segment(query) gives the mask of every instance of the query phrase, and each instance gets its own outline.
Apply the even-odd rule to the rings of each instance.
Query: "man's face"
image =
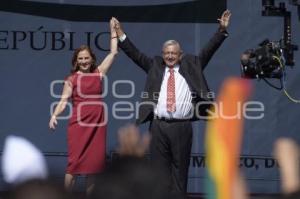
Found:
[[[177,64],[178,64],[181,58],[181,51],[178,45],[170,45],[166,46],[163,50],[163,56],[162,54],[165,63],[166,63],[167,66],[173,66]]]

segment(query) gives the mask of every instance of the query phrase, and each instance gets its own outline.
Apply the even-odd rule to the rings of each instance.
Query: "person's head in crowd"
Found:
[[[145,157],[145,153],[149,145],[150,138],[148,134],[141,135],[137,127],[130,125],[120,129],[118,133],[119,145],[118,151],[120,156],[113,161],[103,174],[99,175],[96,181],[96,185],[94,190],[89,199],[96,199],[100,198],[111,199],[164,199],[169,198],[167,194],[167,190],[163,190],[162,184],[167,183],[166,176],[157,169],[151,165]]]
[[[136,157],[128,156],[126,157],[122,157],[116,160],[111,165],[104,173],[98,176],[93,193],[91,194],[90,199],[97,199],[101,198],[110,199],[164,199],[169,198],[167,194],[167,190],[164,190],[162,184],[167,183],[166,178],[163,173],[149,165],[149,164],[146,160]]]
[[[7,137],[4,144],[2,160],[2,171],[5,182],[9,184],[14,185],[19,184],[31,179],[46,179],[48,175],[48,171],[45,159],[41,151],[25,138],[11,135]]]
[[[40,179],[35,179],[33,180],[29,180],[25,182],[18,185],[12,189],[8,195],[8,199],[69,199],[70,197],[67,192],[66,192],[62,186],[59,186],[49,181]]]

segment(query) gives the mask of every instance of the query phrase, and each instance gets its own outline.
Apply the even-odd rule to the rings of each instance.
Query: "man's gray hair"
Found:
[[[184,52],[181,50],[181,47],[179,43],[180,42],[178,42],[175,40],[168,40],[164,42],[162,49],[163,52],[164,50],[167,46],[174,45],[178,46],[181,54],[182,53]]]

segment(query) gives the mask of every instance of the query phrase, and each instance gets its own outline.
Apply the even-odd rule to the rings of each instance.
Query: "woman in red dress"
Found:
[[[71,74],[66,78],[60,102],[59,102],[54,111],[49,122],[49,127],[54,130],[57,123],[57,116],[63,112],[70,97],[72,101],[72,115],[69,121],[67,138],[68,144],[68,163],[65,176],[65,188],[70,191],[71,191],[75,183],[75,175],[87,175],[87,193],[90,193],[94,185],[94,175],[102,171],[105,165],[106,133],[106,126],[107,118],[105,108],[106,106],[103,104],[101,95],[102,91],[102,77],[106,74],[113,62],[117,53],[117,36],[114,27],[114,20],[110,19],[110,25],[111,35],[110,52],[105,58],[99,66],[95,66],[96,58],[91,49],[87,46],[82,46],[74,51],[72,62],[73,68],[72,66]]]

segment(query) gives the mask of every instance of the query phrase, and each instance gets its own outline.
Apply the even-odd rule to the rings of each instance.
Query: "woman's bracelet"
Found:
[[[115,37],[111,37],[111,39],[114,39],[119,37],[117,36],[113,36]]]

